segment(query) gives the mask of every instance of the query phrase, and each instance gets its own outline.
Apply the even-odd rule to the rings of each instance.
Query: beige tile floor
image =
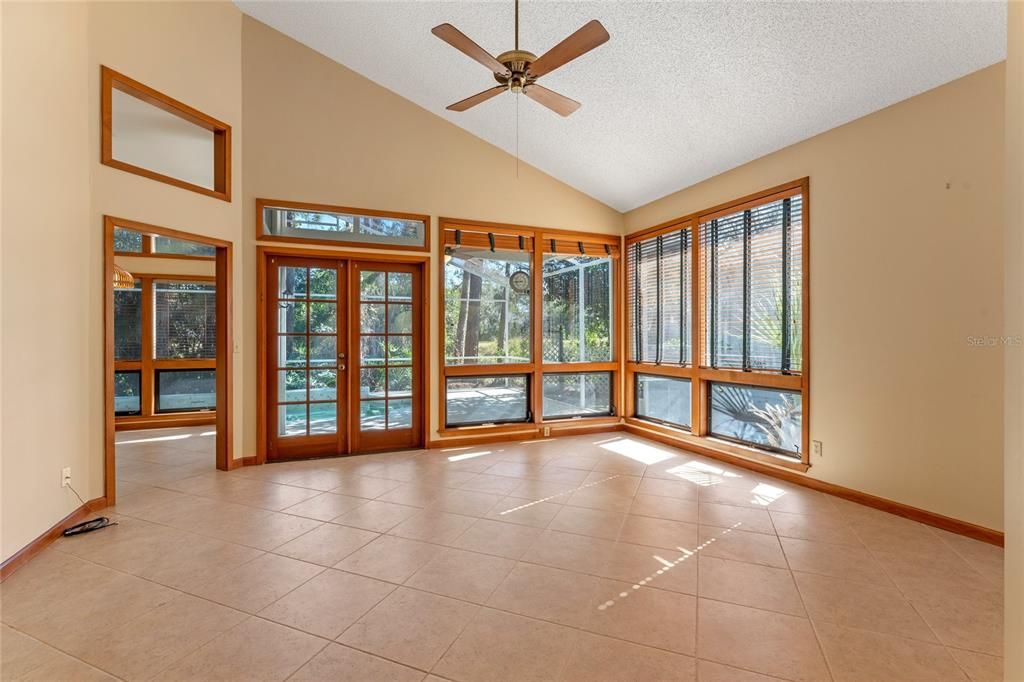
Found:
[[[606,434],[438,451],[420,451],[252,467],[226,473],[213,470],[213,434],[205,428],[118,434],[119,504],[108,512],[120,525],[87,536],[60,540],[2,584],[2,678],[31,680],[155,679],[166,680],[454,680],[462,682],[524,681],[757,680],[997,680],[1001,669],[1002,550],[629,435]]]

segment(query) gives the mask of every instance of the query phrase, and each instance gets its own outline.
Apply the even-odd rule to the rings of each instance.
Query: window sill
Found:
[[[771,466],[797,471],[802,473],[808,471],[811,465],[802,461],[750,447],[740,445],[709,437],[693,436],[691,432],[631,417],[624,420],[628,430],[632,430],[639,435],[650,436],[672,445],[717,458],[750,461]]]

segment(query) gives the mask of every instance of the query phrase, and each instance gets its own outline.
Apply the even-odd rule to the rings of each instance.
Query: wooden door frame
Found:
[[[216,248],[215,265],[216,294],[215,301],[217,322],[216,335],[216,468],[225,471],[242,465],[242,461],[233,459],[233,369],[232,358],[233,336],[232,296],[233,246],[229,241],[145,223],[104,215],[104,267],[103,272],[104,312],[104,486],[107,505],[114,505],[116,501],[116,480],[114,394],[114,295],[113,278],[115,258],[114,245],[114,228],[119,227],[210,245]]]
[[[267,463],[269,426],[267,393],[268,385],[267,368],[268,354],[267,339],[268,329],[266,288],[268,281],[269,259],[276,256],[285,257],[331,258],[339,260],[411,264],[420,264],[421,289],[423,293],[420,333],[420,354],[425,361],[430,335],[430,305],[431,253],[392,253],[367,250],[308,248],[257,244],[257,279],[256,284],[257,332],[257,350],[256,354],[257,372],[257,448],[254,464],[263,464]],[[424,360],[421,372],[424,388],[421,392],[421,443],[417,447],[426,447],[428,439],[430,414],[429,368]]]

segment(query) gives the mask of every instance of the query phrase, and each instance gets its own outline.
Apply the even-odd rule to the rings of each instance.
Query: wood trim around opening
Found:
[[[256,353],[257,373],[256,399],[257,405],[257,450],[251,463],[266,464],[269,446],[268,390],[268,353],[267,340],[268,332],[267,295],[269,260],[274,256],[333,259],[341,261],[418,264],[420,268],[421,289],[425,294],[422,301],[422,313],[420,318],[422,401],[421,428],[421,447],[428,447],[430,432],[430,399],[429,354],[431,310],[430,305],[431,257],[429,253],[396,253],[357,251],[344,248],[327,249],[319,248],[303,248],[257,244],[257,296],[257,349]],[[351,407],[354,400],[351,390],[348,397]]]
[[[605,428],[609,420],[617,424],[623,411],[622,351],[623,323],[624,259],[620,257],[623,241],[621,235],[605,235],[559,229],[440,217],[438,230],[440,235],[437,243],[438,321],[438,438],[432,439],[430,447],[445,447],[463,440],[482,440],[488,433],[504,437],[511,431],[543,433],[546,428],[550,433],[565,429],[567,423],[577,430],[590,427]],[[524,251],[530,254],[531,278],[531,314],[530,325],[531,361],[522,363],[496,364],[446,365],[445,346],[445,246],[455,242],[448,235],[455,230],[464,232],[465,242],[477,248],[489,246],[486,235],[491,232],[505,241],[495,240],[497,247],[519,251],[518,238],[523,237]],[[613,346],[610,361],[570,363],[544,363],[540,360],[543,341],[543,293],[538,281],[543,271],[543,258],[551,252],[549,243],[551,239],[576,247],[566,251],[566,255],[579,255],[579,244],[589,247],[600,246],[597,253],[585,253],[595,257],[607,257],[611,259],[612,326],[609,333]],[[446,386],[448,377],[514,375],[529,375],[530,421],[487,425],[448,426],[446,414]],[[606,415],[568,419],[545,420],[543,416],[543,374],[606,372],[611,372],[610,397],[613,410],[612,418]],[[610,254],[603,252],[603,245],[609,246]]]
[[[231,126],[188,105],[106,66],[101,66],[101,164],[225,201],[231,202]],[[214,168],[214,185],[212,189],[113,158],[113,124],[112,95],[114,88],[213,133],[214,137],[214,152],[212,161]]]
[[[228,241],[106,215],[103,217],[104,245],[103,289],[104,293],[104,396],[104,496],[108,505],[116,505],[116,466],[114,398],[114,295],[113,278],[115,254],[114,249],[114,228],[119,226],[192,241],[216,247],[216,312],[217,322],[215,367],[216,371],[216,468],[222,470],[228,470],[244,465],[244,460],[233,459],[233,342],[232,273],[233,245]]]
[[[363,248],[375,250],[387,250],[408,251],[429,253],[431,249],[431,215],[348,207],[326,204],[271,199],[257,198],[255,216],[255,235],[257,242],[263,241],[287,244],[309,244],[345,248]],[[354,215],[420,221],[424,224],[424,246],[401,245],[341,239],[319,239],[265,234],[263,230],[263,212],[266,207],[347,214]]]

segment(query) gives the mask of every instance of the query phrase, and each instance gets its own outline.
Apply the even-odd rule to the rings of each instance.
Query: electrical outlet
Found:
[[[823,457],[823,449],[822,442],[815,439],[812,443],[812,449],[814,456],[819,457],[819,458]]]
[[[543,426],[543,436],[545,437],[549,437],[550,435],[550,428],[549,426],[545,426],[544,428]]]
[[[68,487],[71,481],[72,471],[70,467],[62,468],[61,475],[61,487]]]

